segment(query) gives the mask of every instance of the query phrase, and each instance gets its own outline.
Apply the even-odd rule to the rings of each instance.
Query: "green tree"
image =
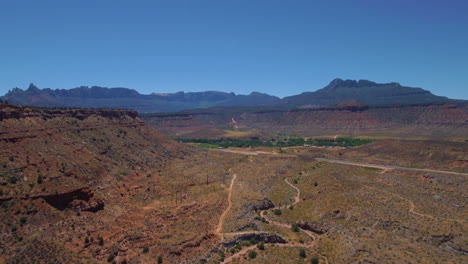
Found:
[[[163,262],[163,258],[160,254],[160,256],[158,256],[157,262],[158,264],[162,264]]]
[[[257,252],[253,250],[250,250],[248,254],[249,258],[252,259],[256,258],[257,254]]]

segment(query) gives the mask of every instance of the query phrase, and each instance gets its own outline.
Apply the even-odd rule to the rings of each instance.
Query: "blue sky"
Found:
[[[41,88],[72,88],[80,85],[133,88],[142,93],[161,92],[219,90],[245,94],[255,90],[283,97],[321,88],[334,78],[353,79],[366,79],[378,82],[399,82],[404,85],[426,88],[436,94],[468,100],[468,1],[456,0],[342,0],[307,1],[289,0],[170,0],[165,1],[111,0],[10,0],[0,0],[0,95],[15,87],[26,88],[31,81]]]

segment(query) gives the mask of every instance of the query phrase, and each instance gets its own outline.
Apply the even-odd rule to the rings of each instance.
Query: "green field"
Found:
[[[373,141],[369,139],[365,139],[341,137],[334,139],[329,139],[311,138],[307,139],[300,137],[283,137],[279,138],[274,138],[270,140],[252,139],[217,139],[195,138],[176,138],[177,141],[188,143],[205,148],[218,148],[241,147],[281,147],[304,146],[327,146],[350,147],[365,145]]]

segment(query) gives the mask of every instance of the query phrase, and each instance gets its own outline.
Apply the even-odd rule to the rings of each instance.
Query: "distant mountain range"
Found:
[[[283,98],[282,101],[287,105],[298,107],[312,107],[317,106],[321,107],[334,105],[344,101],[354,100],[366,105],[395,105],[441,103],[455,101],[445,97],[437,96],[426,90],[419,88],[415,88],[402,86],[398,83],[385,83],[381,84],[365,80],[349,80],[335,79],[325,87],[314,92],[306,92],[296,95]]]
[[[32,83],[26,91],[16,87],[0,98],[13,104],[46,107],[72,107],[95,108],[122,108],[131,109],[146,113],[151,112],[173,112],[187,109],[202,108],[207,108],[217,106],[250,106],[273,105],[279,103],[280,99],[277,97],[265,94],[254,92],[248,95],[237,95],[233,93],[220,92],[216,91],[196,92],[192,92],[186,93],[182,92],[163,94],[157,94],[155,93],[147,95],[141,94],[135,90],[126,88],[109,88],[94,86],[90,87],[84,86],[71,89],[40,89]]]
[[[390,83],[380,84],[365,80],[349,80],[335,79],[327,86],[314,92],[306,92],[281,99],[277,97],[262,93],[254,92],[248,95],[238,95],[230,93],[215,91],[159,94],[155,93],[147,95],[141,94],[135,90],[126,88],[108,88],[95,86],[91,87],[84,86],[71,89],[40,89],[32,83],[26,91],[16,87],[0,98],[14,104],[47,107],[73,107],[96,108],[124,108],[136,110],[143,113],[160,112],[174,112],[184,110],[217,107],[243,107],[272,106],[285,109],[326,107],[335,105],[344,101],[355,101],[367,105],[387,105],[445,103],[454,103],[467,102],[463,100],[456,100],[434,95],[429,91],[419,88],[406,87],[396,83]]]

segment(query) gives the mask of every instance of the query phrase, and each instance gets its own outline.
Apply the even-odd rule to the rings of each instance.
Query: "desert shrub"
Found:
[[[163,257],[162,256],[158,256],[157,261],[158,264],[162,264],[163,262]]]
[[[149,249],[146,245],[143,249],[143,253],[145,253],[145,254],[149,252]]]
[[[301,248],[299,254],[300,257],[302,258],[306,258],[306,253],[305,249]]]
[[[20,219],[20,224],[21,226],[25,224],[27,221],[27,220],[26,216],[22,216]]]
[[[99,246],[103,246],[104,245],[104,241],[103,237],[99,237],[98,240],[98,244]]]
[[[8,182],[12,184],[16,184],[18,180],[18,178],[14,176],[10,176],[8,180]]]
[[[278,216],[281,215],[282,215],[282,213],[281,209],[275,209],[274,212],[274,214]]]
[[[116,254],[112,253],[108,256],[107,261],[108,263],[109,261],[109,263],[113,261],[115,257],[115,255]]]
[[[318,255],[314,255],[312,259],[311,260],[311,264],[319,264],[320,260],[320,257]]]
[[[221,250],[217,250],[219,251],[217,252],[223,260],[225,257],[224,251]]]
[[[42,174],[39,174],[37,178],[37,184],[42,184],[43,183],[43,179]]]
[[[247,247],[251,246],[251,245],[249,241],[244,241],[240,243],[241,247]]]
[[[257,246],[258,249],[260,250],[264,250],[265,248],[264,242],[260,242]]]
[[[251,260],[252,259],[256,258],[257,254],[257,252],[253,250],[251,250],[250,252],[249,250],[248,256]]]
[[[291,225],[291,230],[294,232],[299,232],[299,226],[295,223]]]
[[[255,238],[251,238],[249,241],[251,245],[254,245],[258,243],[258,242]]]

